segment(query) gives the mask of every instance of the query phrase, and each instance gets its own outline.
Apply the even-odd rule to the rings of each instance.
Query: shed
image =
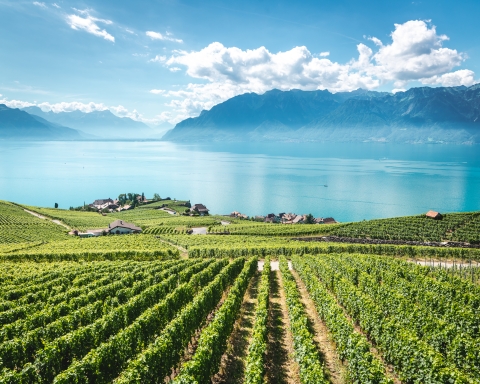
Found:
[[[326,218],[324,218],[323,221],[324,224],[336,224],[337,222],[334,218],[330,217]]]
[[[436,220],[441,220],[443,219],[443,215],[441,213],[431,210],[426,213],[426,217]]]

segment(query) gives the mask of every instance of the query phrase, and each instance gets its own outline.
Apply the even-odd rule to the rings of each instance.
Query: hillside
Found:
[[[19,109],[10,108],[3,104],[0,104],[0,139],[42,140],[78,140],[88,138],[83,132],[50,122],[40,117],[31,115],[28,113]]]
[[[32,115],[38,116],[53,123],[62,125],[77,129],[100,138],[111,139],[122,138],[135,139],[150,138],[155,136],[157,132],[143,123],[127,117],[120,118],[107,110],[103,111],[94,111],[89,113],[85,113],[80,111],[64,112],[56,113],[52,111],[44,112],[38,107],[33,106],[22,109]]]
[[[235,97],[215,106],[210,111],[202,111],[199,117],[187,119],[179,123],[163,137],[164,140],[173,141],[351,141],[379,141],[413,143],[480,143],[480,84],[468,87],[413,88],[407,91],[394,94],[361,90],[333,94],[328,91],[303,91],[297,90],[285,91],[273,90],[261,95],[250,93]]]

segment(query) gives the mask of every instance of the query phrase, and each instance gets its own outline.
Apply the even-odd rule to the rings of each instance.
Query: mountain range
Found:
[[[122,118],[115,115],[108,110],[85,113],[77,110],[70,112],[62,112],[56,113],[52,111],[46,112],[42,111],[39,107],[34,106],[23,108],[22,110],[32,115],[38,116],[50,122],[81,131],[89,135],[92,135],[98,138],[109,139],[124,138],[128,139],[149,138],[153,137],[158,133],[145,124],[127,117]]]
[[[46,120],[38,116],[32,115],[19,109],[10,108],[3,104],[0,104],[0,139],[24,139],[26,138],[36,140],[78,140],[87,139],[88,135],[73,129],[56,124]]]
[[[469,87],[427,87],[413,88],[404,92],[391,93],[360,90],[332,94],[328,90],[308,91],[295,90],[287,91],[272,90],[263,94],[249,93],[234,97],[201,113],[198,117],[183,120],[164,136],[163,140],[180,142],[239,141],[370,141],[416,143],[480,143],[480,84]]]

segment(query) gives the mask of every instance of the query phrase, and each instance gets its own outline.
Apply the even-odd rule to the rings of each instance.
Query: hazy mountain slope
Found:
[[[0,104],[0,139],[19,139],[42,140],[77,140],[86,138],[82,132],[56,124],[51,123],[42,118],[28,114],[28,113],[19,109],[12,109],[3,104]]]
[[[187,119],[179,123],[164,136],[164,140],[179,141],[251,141],[372,141],[421,142],[480,143],[480,86],[476,85],[469,88],[463,87],[416,88],[394,94],[362,90],[332,94],[327,91],[314,91],[310,92],[295,90],[284,92],[276,90],[259,95],[253,93],[237,96],[214,107],[209,111],[203,111],[199,117]]]
[[[36,115],[54,123],[81,130],[89,134],[104,138],[146,138],[154,136],[157,132],[145,124],[126,117],[122,118],[116,116],[107,110],[103,111],[95,111],[88,113],[78,111],[54,113],[53,111],[45,112],[37,107],[28,107],[23,110],[31,114]]]

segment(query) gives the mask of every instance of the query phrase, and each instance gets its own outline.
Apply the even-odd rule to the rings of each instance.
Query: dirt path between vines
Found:
[[[241,310],[227,345],[227,351],[222,357],[219,373],[212,378],[212,384],[243,384],[245,368],[245,361],[251,340],[256,309],[258,301],[258,287],[260,279],[260,273],[257,272],[251,280],[246,292],[242,305]]]
[[[178,249],[180,252],[180,258],[183,259],[187,259],[188,257],[188,250],[180,246],[165,240],[158,238],[157,238],[159,241],[174,247]]]
[[[293,338],[291,332],[282,280],[280,271],[276,270],[271,272],[270,301],[270,305],[268,325],[269,331],[266,361],[267,383],[272,384],[300,384],[299,369],[298,365],[294,360]]]
[[[309,320],[309,325],[314,335],[314,340],[322,356],[330,381],[334,384],[342,384],[346,382],[347,373],[346,371],[346,367],[341,361],[337,353],[335,344],[332,339],[325,324],[323,322],[318,314],[313,301],[309,295],[305,285],[298,275],[296,271],[292,270],[292,274],[296,281],[299,292],[301,296],[301,300],[305,308],[306,313]]]
[[[370,347],[370,352],[382,363],[385,368],[385,372],[387,376],[393,380],[394,384],[402,384],[402,383],[397,376],[394,369],[392,365],[388,364],[383,358],[382,354],[380,352],[376,347],[369,339],[367,334],[362,330],[360,326],[356,324],[352,318],[333,292],[329,290],[329,291],[334,297],[338,305],[342,310],[344,314],[347,319],[352,325],[357,333],[362,334],[369,341]]]
[[[43,220],[47,220],[53,222],[53,223],[64,227],[69,230],[73,229],[67,225],[59,220],[55,219],[50,219],[50,218],[37,213],[26,209],[24,209],[24,211],[34,216]]]

